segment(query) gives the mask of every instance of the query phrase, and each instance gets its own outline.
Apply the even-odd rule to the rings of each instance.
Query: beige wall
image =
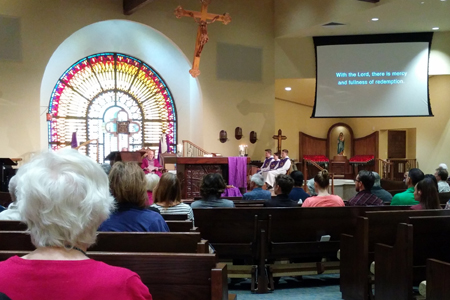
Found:
[[[249,131],[257,131],[259,142],[248,147],[250,156],[255,151],[263,157],[263,151],[271,142],[270,136],[274,133],[274,67],[273,0],[246,0],[246,8],[253,13],[247,14],[239,1],[213,2],[210,7],[210,11],[216,13],[229,12],[233,21],[225,26],[218,23],[210,25],[208,29],[210,39],[202,54],[200,69],[202,73],[199,78],[203,108],[203,127],[190,130],[185,136],[179,136],[179,140],[185,139],[195,141],[208,151],[219,152],[225,155],[237,155],[239,144],[249,144]],[[20,18],[21,24],[22,61],[16,62],[0,61],[0,157],[22,157],[28,159],[32,153],[41,151],[40,134],[46,132],[46,128],[39,125],[39,118],[47,111],[47,106],[40,106],[39,101],[41,80],[50,57],[59,45],[69,36],[78,30],[92,23],[110,19],[126,19],[145,24],[160,31],[175,43],[188,58],[192,59],[197,26],[191,18],[176,19],[172,11],[181,3],[177,0],[154,1],[130,16],[123,16],[122,11],[122,1],[110,0],[93,0],[65,1],[45,0],[39,1],[17,0],[0,0],[0,14]],[[217,42],[253,47],[262,49],[263,56],[262,81],[256,82],[218,80],[216,74],[216,50]],[[197,0],[181,1],[185,9],[197,10],[201,7]],[[220,129],[228,131],[230,140],[222,145],[218,140]],[[237,125],[243,128],[244,139],[238,142],[234,138],[234,129]],[[198,124],[198,120],[192,120],[192,125]]]
[[[375,131],[380,131],[381,135],[380,152],[380,158],[387,158],[387,129],[407,129],[408,148],[407,153],[411,158],[415,155],[419,162],[420,168],[426,173],[433,173],[435,168],[441,163],[450,163],[448,152],[450,148],[450,101],[448,101],[450,93],[450,75],[430,76],[430,100],[434,117],[387,118],[311,119],[312,108],[289,102],[277,100],[275,104],[276,117],[275,128],[281,128],[288,138],[282,146],[292,150],[290,156],[298,159],[298,132],[302,131],[310,135],[325,138],[329,128],[333,123],[342,122],[348,124],[352,129],[356,138],[365,136]],[[411,145],[417,144],[414,150]]]

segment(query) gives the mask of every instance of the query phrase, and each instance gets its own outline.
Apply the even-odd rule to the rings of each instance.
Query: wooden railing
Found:
[[[308,170],[307,165],[308,163],[312,165],[321,171],[322,171],[325,169],[323,168],[315,162],[311,160],[306,159],[302,159],[304,160],[303,167],[303,172],[305,180],[304,181],[304,190],[307,191],[308,191],[306,180],[308,177]],[[334,194],[334,174],[332,173],[330,173],[331,179],[331,194]]]
[[[418,168],[418,164],[416,159],[402,158],[393,158],[388,161],[393,164],[392,165],[393,180],[400,181],[404,179],[404,173],[408,171],[413,168]]]
[[[182,141],[183,145],[183,157],[202,157],[206,154],[212,154],[191,142],[187,140],[184,140]]]
[[[393,163],[384,159],[376,158],[376,160],[378,164],[378,169],[380,173],[381,174],[379,174],[381,178],[393,180],[394,176],[394,172]]]
[[[98,164],[99,162],[99,148],[98,150],[99,146],[98,139],[92,139],[90,140],[89,140],[81,144],[74,149],[78,149],[77,150],[80,148],[89,144],[93,142],[96,142],[97,146],[97,153],[96,160]]]

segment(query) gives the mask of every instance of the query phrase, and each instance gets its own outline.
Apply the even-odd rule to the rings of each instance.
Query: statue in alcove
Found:
[[[344,135],[341,131],[337,140],[337,154],[340,155],[344,155],[345,141]]]

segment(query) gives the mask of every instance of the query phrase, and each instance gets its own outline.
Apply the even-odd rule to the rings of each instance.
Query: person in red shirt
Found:
[[[345,206],[344,202],[340,196],[336,195],[329,194],[328,190],[330,177],[328,172],[329,171],[325,169],[319,172],[314,178],[314,186],[317,196],[309,197],[303,202],[302,207],[328,207]]]
[[[27,224],[31,239],[37,249],[22,257],[14,256],[0,263],[0,292],[15,300],[77,300],[84,299],[107,300],[115,299],[126,300],[151,300],[152,296],[137,274],[125,268],[113,267],[101,262],[90,259],[86,253],[89,246],[95,243],[97,227],[107,219],[114,208],[114,200],[109,191],[108,179],[101,167],[89,158],[73,150],[63,150],[59,152],[50,152],[39,155],[20,168],[17,174],[17,197],[18,209],[23,221]]]

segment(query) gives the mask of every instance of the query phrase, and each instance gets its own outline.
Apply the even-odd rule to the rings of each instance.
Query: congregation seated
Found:
[[[303,203],[302,207],[334,207],[345,206],[344,202],[340,196],[336,195],[329,194],[328,189],[330,182],[330,177],[327,169],[323,169],[325,170],[319,172],[314,178],[314,189],[318,196],[313,196],[306,199]]]
[[[113,166],[109,175],[110,189],[116,201],[117,205],[116,210],[111,214],[110,218],[101,224],[98,231],[131,232],[166,232],[170,231],[166,223],[159,212],[148,209],[146,205],[148,198],[146,190],[146,181],[144,173],[135,162],[116,162]]]
[[[192,208],[203,208],[226,207],[235,207],[233,201],[225,199],[221,199],[221,195],[225,190],[226,184],[221,174],[217,173],[211,173],[204,176],[201,182],[200,187],[200,194],[202,199],[194,201],[191,205]]]
[[[265,207],[298,207],[298,201],[290,199],[289,195],[294,185],[294,181],[291,177],[287,175],[279,174],[275,180],[274,191],[277,196],[269,200],[266,200],[264,204]]]
[[[153,173],[149,173],[145,175],[146,181],[146,186],[148,198],[147,206],[150,206],[152,203],[153,205],[153,191],[160,179],[160,178],[157,174]]]
[[[382,203],[389,204],[392,200],[392,195],[387,191],[381,187],[381,180],[380,175],[376,172],[372,172],[373,175],[375,180],[374,183],[374,184],[370,191],[373,194],[379,198],[384,202]]]
[[[3,212],[0,208],[0,220],[11,220],[20,221],[21,219],[20,215],[19,214],[16,196],[17,180],[16,176],[13,176],[10,180],[8,187],[12,202],[8,205],[7,209],[3,210]]]
[[[375,178],[371,171],[361,170],[356,177],[355,182],[355,189],[357,193],[355,196],[348,200],[348,206],[374,206],[383,205],[383,200],[371,193],[372,186],[374,185]]]
[[[262,175],[257,173],[257,174],[252,175],[251,179],[250,188],[252,189],[250,192],[244,193],[242,199],[245,200],[269,200],[271,199],[271,195],[270,191],[264,190],[262,188],[264,184],[264,179]]]
[[[17,174],[17,200],[19,213],[28,227],[32,242],[37,249],[22,257],[14,256],[0,263],[0,291],[13,300],[44,299],[48,300],[109,299],[152,299],[148,289],[137,274],[125,268],[115,267],[89,258],[86,254],[87,247],[95,243],[97,228],[109,215],[114,206],[114,199],[111,195],[106,174],[93,160],[70,149],[38,155],[20,168]]]
[[[192,209],[189,205],[181,202],[181,185],[176,175],[169,173],[164,173],[161,178],[155,189],[153,194],[154,204],[151,205],[151,207],[156,208],[163,214],[170,215],[187,215],[189,220],[194,220],[194,217]]]
[[[291,177],[294,181],[294,186],[289,194],[289,198],[293,200],[295,200],[300,204],[302,204],[305,199],[311,196],[303,190],[302,185],[303,187],[304,176],[302,172],[300,171],[295,171],[290,174]]]
[[[450,187],[448,183],[447,184],[448,175],[448,171],[445,169],[441,167],[439,167],[436,171],[434,175],[437,181],[438,187],[438,192],[441,193],[445,193],[450,192]]]
[[[410,207],[414,210],[433,209],[441,209],[440,205],[439,196],[436,187],[436,183],[430,178],[425,178],[417,183],[414,189],[414,199],[420,203]]]
[[[287,173],[290,169],[291,165],[291,161],[288,155],[288,151],[287,149],[283,149],[281,153],[281,159],[278,163],[275,169],[272,169],[266,172],[263,172],[263,175],[264,179],[267,184],[268,189],[270,189],[274,186],[275,180],[276,177],[280,174],[287,174]]]
[[[416,184],[420,181],[424,179],[424,174],[421,170],[417,168],[413,168],[408,172],[405,179],[405,183],[407,184],[408,189],[402,193],[398,193],[395,195],[393,197],[390,205],[415,205],[420,203],[414,199],[414,188]]]

